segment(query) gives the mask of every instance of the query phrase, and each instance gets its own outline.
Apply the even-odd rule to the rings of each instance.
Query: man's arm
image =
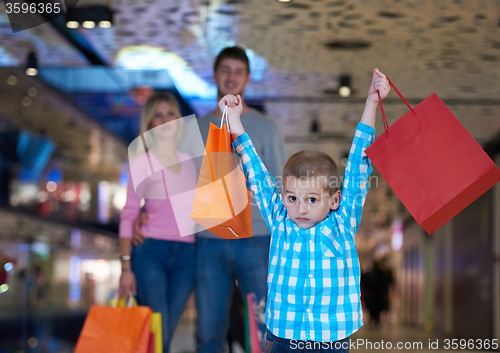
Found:
[[[280,180],[286,160],[286,155],[284,141],[283,137],[279,130],[277,126],[273,121],[269,121],[266,128],[266,131],[263,131],[261,136],[264,142],[263,145],[263,154],[260,156],[266,166],[271,174]]]

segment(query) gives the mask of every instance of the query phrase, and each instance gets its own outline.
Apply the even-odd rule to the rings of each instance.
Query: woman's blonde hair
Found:
[[[177,118],[181,118],[180,106],[178,101],[173,94],[166,92],[156,92],[151,95],[148,99],[143,108],[141,118],[140,131],[141,135],[150,129],[149,126],[154,116],[155,110],[159,102],[165,102],[169,104],[174,112],[176,114]]]

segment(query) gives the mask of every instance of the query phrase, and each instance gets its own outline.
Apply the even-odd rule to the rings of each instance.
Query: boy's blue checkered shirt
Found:
[[[268,277],[268,295],[266,307],[266,325],[273,334],[281,338],[325,342],[340,340],[351,335],[363,325],[362,309],[360,298],[360,267],[354,241],[362,215],[362,210],[368,189],[368,178],[373,168],[364,150],[374,141],[374,128],[358,123],[341,186],[342,194],[339,209],[331,211],[323,221],[310,229],[301,229],[290,219],[284,206],[282,194],[276,185],[274,177],[269,173],[256,152],[248,135],[243,133],[233,143],[236,153],[241,157],[248,187],[252,191],[271,234],[271,238]]]

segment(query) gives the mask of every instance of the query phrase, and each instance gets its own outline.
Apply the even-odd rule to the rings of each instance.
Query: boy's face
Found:
[[[249,81],[250,76],[249,76],[247,67],[245,63],[239,60],[233,59],[223,59],[220,63],[217,69],[214,73],[214,79],[217,85],[219,93],[222,96],[230,94],[235,96],[238,95],[242,95],[245,87]]]
[[[284,182],[283,192],[284,196],[284,203],[290,217],[294,223],[301,228],[306,229],[313,227],[325,219],[329,212],[338,208],[340,201],[341,192],[338,190],[332,196],[316,178],[303,178],[287,177]]]

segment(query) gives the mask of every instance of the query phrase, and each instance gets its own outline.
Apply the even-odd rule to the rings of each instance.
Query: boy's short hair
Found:
[[[227,47],[220,52],[215,61],[214,66],[214,73],[218,68],[224,59],[233,59],[241,61],[246,64],[247,68],[247,73],[250,74],[250,69],[249,60],[244,49],[238,46],[231,47]]]
[[[298,179],[309,178],[316,178],[331,195],[339,189],[339,181],[337,165],[333,159],[327,154],[319,151],[311,150],[303,150],[291,156],[286,163],[283,170],[283,182],[289,177],[293,177]]]

